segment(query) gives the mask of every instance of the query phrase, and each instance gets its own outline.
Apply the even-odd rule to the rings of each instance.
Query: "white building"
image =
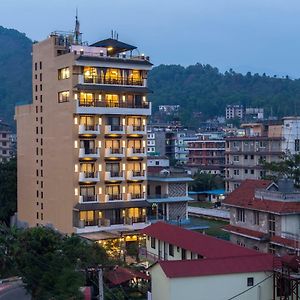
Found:
[[[244,109],[242,105],[227,105],[226,108],[226,119],[233,119],[237,118],[239,119],[243,119],[244,115]]]
[[[300,149],[300,117],[284,117],[283,120],[282,137],[283,135],[282,150],[283,152],[293,154],[299,153]]]

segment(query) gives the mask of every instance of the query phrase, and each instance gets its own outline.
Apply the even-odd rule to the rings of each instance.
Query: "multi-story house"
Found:
[[[278,185],[266,180],[246,180],[235,190],[227,196],[223,203],[230,208],[230,225],[225,226],[224,230],[230,232],[231,240],[233,243],[264,252],[276,253],[280,255],[291,254],[300,254],[300,192],[295,190],[293,186],[293,181],[288,179],[282,179],[278,181]]]
[[[274,124],[254,123],[241,125],[245,131],[243,136],[226,137],[226,149],[225,153],[226,157],[226,169],[225,167],[226,185],[225,187],[227,192],[233,191],[245,179],[262,179],[266,174],[262,164],[264,161],[269,162],[276,162],[282,160],[283,156],[299,153],[300,149],[300,117],[285,117],[283,120]]]
[[[175,221],[182,224],[188,220],[188,212],[187,207],[188,205],[188,201],[194,200],[188,195],[188,184],[194,180],[185,173],[177,173],[167,169],[163,169],[160,171],[151,172],[152,168],[148,167],[148,174],[147,201],[151,204],[151,208],[149,212],[149,218],[156,220]]]
[[[33,104],[18,106],[16,110],[18,141],[18,220],[30,226],[51,225],[61,231],[67,233],[79,233],[122,228],[126,225],[132,230],[145,226],[147,205],[146,198],[147,179],[146,175],[147,157],[147,118],[151,113],[151,105],[148,101],[147,74],[152,66],[147,56],[135,54],[136,47],[112,38],[102,40],[90,45],[80,43],[79,34],[71,35],[52,33],[47,39],[33,45]]]
[[[211,174],[224,174],[225,156],[225,141],[222,135],[218,134],[200,134],[197,139],[188,142],[187,148],[188,154],[188,159],[187,166],[193,169],[194,172],[199,171]]]
[[[0,163],[3,162],[9,161],[13,154],[11,132],[9,125],[8,125],[4,123],[0,122]]]
[[[273,162],[281,160],[283,155],[282,146],[283,137],[282,136],[282,125],[266,125],[259,123],[255,123],[243,125],[246,134],[243,136],[226,137],[225,162],[225,188],[227,192],[230,192],[237,188],[244,179],[259,179],[265,176],[266,174],[262,164],[264,161],[269,162]]]
[[[225,118],[228,119],[233,119],[237,118],[239,119],[243,119],[244,115],[244,107],[241,105],[227,105],[226,107],[226,111]]]

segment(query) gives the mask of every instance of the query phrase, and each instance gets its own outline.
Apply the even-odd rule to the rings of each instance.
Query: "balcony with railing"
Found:
[[[144,147],[140,148],[128,148],[127,151],[127,156],[130,157],[146,157],[146,151]]]
[[[130,201],[134,201],[145,200],[145,193],[128,193],[127,196],[127,200]]]
[[[127,134],[137,134],[142,135],[147,134],[147,129],[145,125],[141,125],[137,126],[133,125],[129,125],[128,127],[127,125]]]
[[[79,198],[79,202],[81,203],[85,203],[98,202],[98,195],[80,195]]]
[[[122,76],[116,76],[112,77],[97,75],[88,75],[90,76],[84,75],[79,75],[79,83],[82,84],[92,84],[107,85],[111,85],[132,86],[145,86],[146,84],[146,80],[141,78],[137,78]]]
[[[105,134],[125,134],[125,126],[119,125],[105,125]]]
[[[108,181],[121,181],[125,180],[124,173],[123,171],[109,171],[105,172],[105,180]]]
[[[80,148],[79,151],[79,158],[86,159],[96,159],[100,157],[99,149],[97,148]]]
[[[79,134],[82,135],[96,135],[100,134],[100,126],[97,124],[92,125],[84,124],[80,124],[79,127]]]
[[[120,101],[101,101],[98,99],[95,98],[91,99],[84,99],[76,100],[76,113],[81,114],[106,114],[117,115],[122,114],[127,115],[125,114],[131,115],[134,108],[134,114],[139,115],[151,115],[151,103],[146,101],[127,101],[129,100],[124,101],[118,100]]]
[[[84,171],[86,172],[80,172],[79,175],[79,182],[98,182],[100,181],[99,172],[88,172]]]
[[[125,151],[123,147],[119,148],[105,148],[105,157],[108,158],[121,158],[125,157]]]
[[[127,180],[146,180],[146,171],[139,171],[129,170],[131,171],[127,171]]]
[[[106,202],[111,201],[124,201],[124,194],[106,194],[105,196],[105,200]]]

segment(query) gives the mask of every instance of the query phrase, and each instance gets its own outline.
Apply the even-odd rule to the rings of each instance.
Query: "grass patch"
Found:
[[[189,202],[188,205],[193,207],[208,208],[214,208],[214,204],[210,202],[202,201],[192,201],[194,202]]]

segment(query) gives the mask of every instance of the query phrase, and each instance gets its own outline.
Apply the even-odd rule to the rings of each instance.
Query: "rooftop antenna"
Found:
[[[80,32],[80,23],[78,19],[78,8],[76,8],[76,12],[75,25],[74,36],[75,34],[75,44],[79,44]]]

